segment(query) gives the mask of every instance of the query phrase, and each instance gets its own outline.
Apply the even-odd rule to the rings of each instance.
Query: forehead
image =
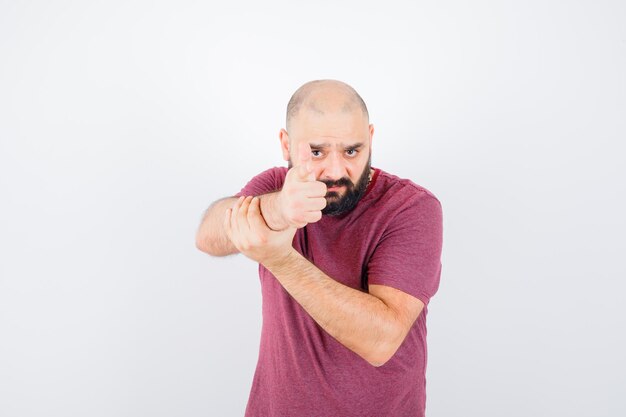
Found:
[[[368,138],[369,132],[369,127],[368,122],[360,111],[346,112],[336,112],[320,114],[312,112],[305,111],[300,113],[292,127],[290,135],[293,139],[300,140],[306,140],[312,143],[324,143],[331,146],[336,145],[349,145],[358,142],[362,142]]]

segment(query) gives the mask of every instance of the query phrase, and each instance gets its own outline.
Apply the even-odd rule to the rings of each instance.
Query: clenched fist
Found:
[[[326,184],[320,181],[316,181],[314,172],[312,172],[311,163],[311,150],[310,145],[306,142],[299,142],[296,156],[296,162],[287,173],[284,184],[277,198],[279,208],[284,221],[291,227],[302,228],[307,224],[316,222],[320,220],[322,216],[321,210],[325,208],[326,204],[325,196],[327,192],[327,188]]]

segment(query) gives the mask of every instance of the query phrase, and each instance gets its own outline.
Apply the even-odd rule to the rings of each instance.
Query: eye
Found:
[[[314,154],[317,152],[321,152],[318,150],[312,150],[311,152],[315,155],[313,156],[319,156]]]
[[[349,156],[354,156],[359,152],[355,149],[350,149],[345,152],[355,152]]]

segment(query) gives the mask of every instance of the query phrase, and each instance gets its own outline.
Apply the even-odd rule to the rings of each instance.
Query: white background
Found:
[[[272,166],[285,166],[277,140],[290,96],[302,84],[312,79],[335,78],[351,84],[366,101],[375,130],[371,164],[428,188],[441,200],[444,213],[443,269],[440,288],[428,309],[427,416],[625,416],[626,361],[625,248],[626,6],[622,1],[566,1],[272,2],[145,1],[0,1],[0,416],[243,416],[256,363],[261,325],[261,296],[256,264],[242,255],[214,259],[194,248],[195,232],[204,209],[216,199],[236,193],[251,177]]]

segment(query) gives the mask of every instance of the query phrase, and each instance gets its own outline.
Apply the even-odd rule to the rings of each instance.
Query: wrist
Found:
[[[294,257],[299,253],[292,247],[281,252],[275,256],[267,259],[262,262],[263,266],[271,272],[273,273],[277,270],[283,268],[293,261]]]
[[[282,193],[281,191],[277,191],[270,196],[269,207],[269,223],[266,217],[266,222],[269,228],[274,231],[283,231],[287,229],[289,225],[285,220],[281,209],[282,205],[281,197]]]

